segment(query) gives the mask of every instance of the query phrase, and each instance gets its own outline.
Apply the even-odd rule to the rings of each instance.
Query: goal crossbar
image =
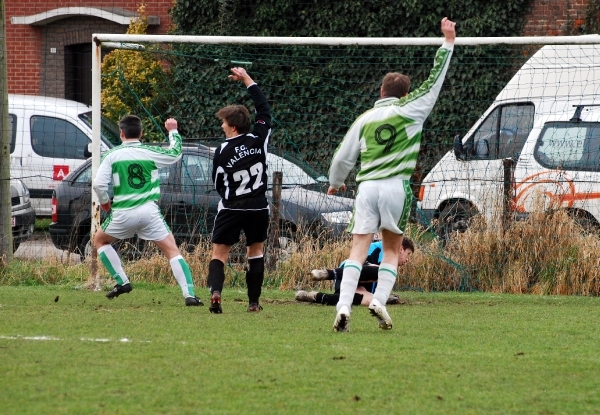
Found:
[[[183,43],[206,44],[247,44],[294,45],[314,45],[347,46],[357,45],[366,46],[393,46],[406,45],[415,46],[442,45],[444,37],[404,38],[398,38],[316,37],[255,37],[233,36],[194,36],[172,35],[135,35],[113,34],[93,34],[92,37],[97,46],[105,42],[122,43]],[[600,35],[595,34],[579,36],[538,36],[516,37],[457,37],[454,45],[473,46],[482,45],[515,44],[523,45],[530,44],[591,44],[600,43]]]

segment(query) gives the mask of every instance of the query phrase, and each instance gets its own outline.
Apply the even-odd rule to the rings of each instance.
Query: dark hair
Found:
[[[402,247],[404,250],[409,249],[414,253],[415,251],[415,247],[413,242],[410,238],[406,237],[403,237],[402,243]]]
[[[231,105],[225,107],[221,109],[217,112],[217,116],[222,120],[226,122],[230,127],[236,127],[239,134],[244,134],[250,132],[250,117],[249,112],[245,106],[241,105]]]
[[[126,115],[121,118],[119,122],[119,127],[123,132],[126,138],[140,138],[142,133],[142,123],[140,118],[134,115]]]
[[[400,98],[406,95],[410,88],[410,79],[405,75],[395,72],[391,72],[386,75],[383,79],[381,88],[383,97],[395,97]]]

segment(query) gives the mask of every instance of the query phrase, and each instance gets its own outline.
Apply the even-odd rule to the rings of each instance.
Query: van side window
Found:
[[[473,136],[473,156],[477,159],[499,159],[512,158],[516,160],[519,156],[527,138],[533,127],[534,115],[534,105],[530,103],[519,103],[500,106],[494,109],[476,131]]]
[[[43,116],[32,116],[30,122],[32,149],[39,155],[43,157],[55,158],[78,159],[85,160],[84,149],[91,140],[81,130],[71,123],[61,119]]]
[[[600,123],[566,122],[546,123],[539,138],[534,151],[534,158],[545,167],[552,169],[595,171],[600,171]]]

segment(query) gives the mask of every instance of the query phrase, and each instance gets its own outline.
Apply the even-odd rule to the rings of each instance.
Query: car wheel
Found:
[[[465,232],[470,226],[473,218],[478,212],[472,205],[464,201],[456,201],[449,204],[441,211],[437,233],[443,244],[447,242],[453,234]]]
[[[113,244],[114,249],[118,252],[122,259],[132,261],[140,259],[144,254],[146,244],[145,240],[134,237],[134,238],[122,241],[118,241]]]

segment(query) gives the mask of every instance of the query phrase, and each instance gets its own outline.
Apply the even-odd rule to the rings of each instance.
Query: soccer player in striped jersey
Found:
[[[212,175],[215,187],[221,196],[212,234],[213,250],[207,280],[211,294],[210,313],[222,314],[221,295],[225,279],[224,266],[228,259],[231,248],[239,240],[241,231],[245,234],[247,247],[248,265],[246,276],[249,304],[247,312],[259,312],[262,308],[259,303],[264,275],[264,263],[263,250],[269,223],[269,205],[266,197],[267,183],[267,147],[271,131],[270,107],[266,98],[258,86],[243,68],[231,68],[230,79],[244,83],[254,103],[256,112],[254,125],[252,127],[248,110],[243,105],[230,105],[219,110],[217,115],[222,121],[222,128],[225,134],[225,141],[217,147],[214,154]]]
[[[160,187],[158,168],[168,166],[176,162],[181,158],[182,148],[182,139],[177,130],[177,121],[172,118],[166,120],[165,127],[169,133],[169,148],[145,145],[140,142],[143,132],[141,119],[133,114],[122,117],[119,123],[122,144],[104,154],[94,182],[94,189],[98,196],[101,208],[110,213],[94,237],[94,243],[97,249],[99,258],[117,284],[105,295],[110,299],[132,291],[132,286],[122,266],[122,262],[111,244],[116,240],[129,238],[135,235],[142,239],[153,241],[169,260],[172,270],[184,296],[186,306],[199,306],[204,304],[195,296],[192,277],[189,266],[180,253],[172,233],[166,224],[157,204],[160,196]],[[108,188],[112,181],[114,196],[112,202],[109,197]]]
[[[352,302],[362,268],[374,233],[380,232],[383,242],[383,259],[378,272],[378,284],[369,307],[371,314],[376,317],[380,328],[388,330],[392,328],[392,322],[385,305],[397,276],[398,254],[410,212],[411,192],[409,181],[415,167],[420,147],[423,124],[433,108],[442,86],[449,64],[455,40],[455,23],[443,17],[440,27],[446,39],[435,55],[434,65],[429,76],[421,86],[409,94],[410,81],[407,76],[397,73],[388,73],[383,79],[380,91],[381,99],[376,102],[374,107],[357,118],[336,150],[330,169],[328,194],[334,194],[346,188],[344,182],[360,155],[361,163],[357,177],[358,189],[353,216],[347,230],[353,234],[353,241],[349,259],[345,262],[339,300],[336,306],[337,312],[333,327],[334,331],[348,331]]]

